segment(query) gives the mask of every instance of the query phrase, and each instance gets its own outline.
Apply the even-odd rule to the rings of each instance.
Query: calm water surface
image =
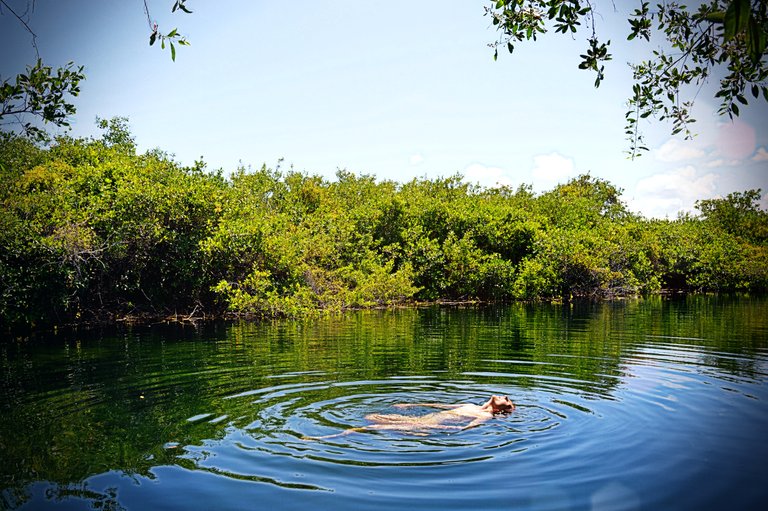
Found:
[[[597,304],[426,309],[360,313],[308,322],[224,323],[193,326],[162,326],[59,335],[0,342],[0,509],[305,509],[363,510],[370,509],[522,509],[545,510],[767,509],[768,496],[768,299],[690,297]],[[508,394],[517,404],[517,412],[467,431],[441,431],[424,436],[388,431],[368,431],[312,442],[302,437],[327,435],[366,425],[365,414],[400,412],[393,404],[425,402],[481,402],[491,394]]]

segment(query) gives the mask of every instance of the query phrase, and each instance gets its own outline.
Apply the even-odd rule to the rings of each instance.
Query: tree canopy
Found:
[[[573,297],[611,297],[655,293],[665,290],[743,291],[768,289],[768,214],[757,207],[758,189],[698,202],[701,216],[651,221],[630,213],[621,199],[621,190],[604,180],[584,174],[537,196],[529,187],[484,189],[464,183],[459,175],[397,183],[340,170],[334,180],[292,171],[240,168],[229,174],[208,171],[202,161],[185,168],[158,149],[139,155],[124,118],[98,121],[105,134],[98,139],[59,138],[43,149],[24,137],[3,134],[0,141],[0,326],[108,319],[128,315],[242,314],[260,317],[312,315],[319,312],[437,300],[569,300]]]

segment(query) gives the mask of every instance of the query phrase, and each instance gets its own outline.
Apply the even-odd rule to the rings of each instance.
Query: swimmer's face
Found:
[[[494,412],[510,412],[514,410],[515,406],[512,402],[508,396],[495,396],[495,395],[491,397],[491,406]]]

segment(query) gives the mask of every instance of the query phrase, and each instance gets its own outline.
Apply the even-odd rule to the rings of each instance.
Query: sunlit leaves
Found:
[[[161,48],[165,49],[167,41],[170,48],[171,56],[172,60],[175,61],[176,55],[176,47],[174,42],[181,46],[189,46],[189,42],[182,36],[178,34],[177,29],[174,29],[166,35],[161,34],[155,30],[150,36],[150,40],[149,43],[151,47],[157,40],[161,40]]]
[[[228,177],[207,171],[202,160],[186,169],[158,149],[139,155],[125,118],[98,119],[98,126],[106,132],[100,139],[59,138],[51,146],[39,147],[24,137],[3,134],[0,144],[0,322],[70,320],[90,314],[126,314],[229,313],[264,317],[309,315],[352,308],[385,306],[416,300],[560,300],[578,296],[601,297],[656,292],[664,285],[694,289],[768,289],[768,215],[759,208],[759,190],[697,203],[703,218],[648,222],[629,211],[621,198],[621,190],[604,180],[584,174],[537,196],[530,187],[485,189],[465,183],[459,175],[397,183],[339,170],[335,181],[293,171],[240,168]]]
[[[178,33],[178,29],[176,27],[166,34],[162,34],[159,30],[158,24],[152,20],[149,12],[149,8],[146,1],[144,3],[146,15],[149,23],[150,29],[149,45],[152,46],[159,40],[161,44],[161,49],[165,49],[167,42],[170,49],[171,57],[174,62],[176,58],[176,43],[180,46],[189,46],[190,43],[187,41],[186,37]],[[193,12],[187,8],[185,4],[185,0],[177,0],[172,7],[172,13],[178,10],[190,14]]]
[[[38,59],[34,65],[28,66],[26,72],[16,76],[14,82],[5,79],[0,87],[0,125],[17,125],[28,135],[38,140],[45,140],[47,136],[45,132],[36,122],[37,120],[60,127],[69,127],[69,117],[75,113],[75,107],[67,98],[79,96],[80,90],[80,81],[85,78],[82,66],[77,67],[71,62],[65,66],[55,70]]]
[[[765,244],[768,240],[768,212],[760,209],[761,190],[757,189],[743,192],[735,192],[728,194],[725,198],[709,199],[697,201],[696,206],[705,220],[732,235],[749,241],[756,244]]]

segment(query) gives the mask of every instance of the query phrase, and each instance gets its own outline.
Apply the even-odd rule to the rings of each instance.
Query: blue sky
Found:
[[[275,167],[282,157],[282,167],[333,178],[338,168],[398,181],[463,173],[465,180],[485,186],[532,184],[538,193],[585,172],[621,187],[629,208],[648,217],[674,217],[680,211],[691,210],[695,201],[756,187],[768,192],[768,105],[756,102],[734,122],[717,116],[712,94],[716,80],[698,93],[694,142],[671,137],[669,124],[652,122],[642,126],[651,151],[631,162],[625,156],[624,115],[632,77],[626,62],[642,60],[654,46],[626,42],[626,16],[609,2],[599,3],[598,33],[612,42],[606,81],[596,90],[592,74],[576,69],[588,34],[565,37],[552,32],[535,43],[521,43],[513,55],[502,52],[495,63],[488,45],[497,35],[483,11],[484,0],[393,0],[375,3],[350,0],[307,1],[186,1],[193,14],[171,13],[172,0],[149,0],[152,15],[165,33],[176,26],[192,45],[178,49],[175,63],[167,52],[148,45],[147,21],[141,0],[37,0],[28,21],[37,34],[41,57],[52,66],[73,60],[86,67],[72,132],[76,136],[98,135],[94,117],[127,116],[141,151],[159,146],[186,165],[201,157],[214,169],[234,170],[238,165]],[[0,18],[0,43],[3,49],[0,73],[4,79],[16,74],[35,58],[29,36],[7,11]],[[635,2],[622,2],[618,8],[635,8]],[[13,0],[12,5],[25,7],[27,0]]]

